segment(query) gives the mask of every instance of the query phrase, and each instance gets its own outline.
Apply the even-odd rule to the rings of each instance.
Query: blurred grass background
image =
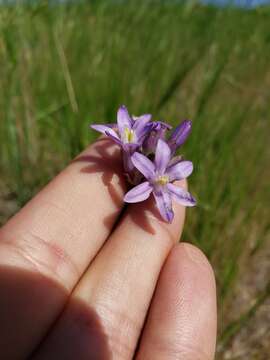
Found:
[[[189,210],[184,239],[198,245],[209,257],[215,269],[219,296],[219,335],[218,358],[241,359],[224,355],[235,335],[244,327],[259,307],[269,299],[269,284],[261,285],[251,301],[234,311],[235,291],[244,274],[248,273],[251,261],[261,249],[269,249],[269,214],[270,106],[270,7],[265,7],[249,10],[203,6],[191,1],[184,4],[169,4],[164,2],[128,1],[123,5],[102,0],[58,5],[41,2],[31,6],[19,5],[0,8],[0,179],[4,197],[11,193],[20,207],[74,156],[97,136],[89,128],[89,123],[114,121],[117,108],[123,102],[135,116],[146,111],[152,113],[156,119],[165,119],[175,125],[184,118],[193,119],[193,132],[181,152],[195,163],[195,170],[190,180],[190,188],[199,201],[199,207]],[[257,359],[266,359],[259,350]]]

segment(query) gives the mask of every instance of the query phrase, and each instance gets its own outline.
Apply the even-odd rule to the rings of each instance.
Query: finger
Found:
[[[107,346],[112,358],[119,359],[130,359],[133,355],[144,321],[147,310],[163,263],[173,244],[178,241],[183,226],[185,209],[179,205],[175,205],[175,218],[172,224],[164,223],[156,211],[151,197],[148,202],[128,206],[122,220],[97,256],[76,288],[71,300],[61,318],[41,348],[35,359],[55,359],[59,358],[74,359],[74,353],[80,359],[102,359],[94,356],[95,344],[103,343],[101,334],[96,328],[96,321],[93,321],[93,310],[106,339]],[[78,301],[88,305],[89,317],[80,312],[74,304]],[[66,338],[73,339],[63,346],[63,342]]]
[[[181,244],[174,247],[168,257],[161,273],[150,309],[148,318],[143,332],[136,359],[141,360],[153,359],[158,360],[173,360],[177,359],[194,360],[210,360],[214,358],[216,335],[216,296],[214,275],[211,267],[206,258],[199,249],[189,244]]]
[[[0,238],[0,267],[5,269],[5,275],[2,279],[0,305],[2,316],[0,326],[0,358],[8,358],[5,352],[12,351],[15,359],[15,353],[22,357],[40,338],[48,325],[52,322],[65,301],[64,296],[57,296],[57,292],[48,293],[43,299],[41,309],[40,296],[30,285],[25,288],[29,291],[23,291],[15,280],[13,289],[6,286],[8,282],[7,267],[11,270],[15,268],[17,273],[32,272],[60,285],[69,293],[72,289],[109,234],[123,206],[124,180],[121,175],[121,160],[119,148],[106,139],[102,139],[91,146],[76,159],[12,219],[1,229]],[[4,332],[5,323],[18,324],[25,329],[21,332]],[[8,299],[12,292],[14,298],[20,299],[20,307],[15,300],[10,307]],[[22,305],[29,303],[33,306],[26,312]],[[44,293],[41,286],[39,281],[39,293]],[[16,342],[16,347],[10,346]]]

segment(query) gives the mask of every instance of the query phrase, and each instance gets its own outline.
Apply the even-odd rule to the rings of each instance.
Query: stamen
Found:
[[[157,184],[160,185],[167,185],[165,184],[169,183],[169,176],[165,175],[161,175],[163,176],[159,176],[156,181]]]
[[[128,143],[133,143],[135,139],[135,134],[133,130],[126,127],[124,131],[125,142]]]

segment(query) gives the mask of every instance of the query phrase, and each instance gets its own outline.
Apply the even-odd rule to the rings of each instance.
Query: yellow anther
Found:
[[[169,177],[166,175],[161,175],[163,176],[159,176],[156,181],[157,184],[162,185],[166,185],[169,181]]]
[[[125,141],[126,143],[130,143],[134,142],[135,138],[135,136],[133,135],[135,135],[133,130],[126,127],[124,131]]]

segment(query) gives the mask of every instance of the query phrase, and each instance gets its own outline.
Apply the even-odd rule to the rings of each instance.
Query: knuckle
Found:
[[[22,264],[34,271],[50,277],[61,283],[64,283],[67,276],[74,278],[78,276],[78,271],[76,266],[72,261],[68,254],[60,247],[47,240],[42,234],[36,233],[30,230],[26,230],[18,234],[9,233],[7,238],[1,239],[1,246],[4,247],[8,255],[6,258],[11,258],[13,264]]]

